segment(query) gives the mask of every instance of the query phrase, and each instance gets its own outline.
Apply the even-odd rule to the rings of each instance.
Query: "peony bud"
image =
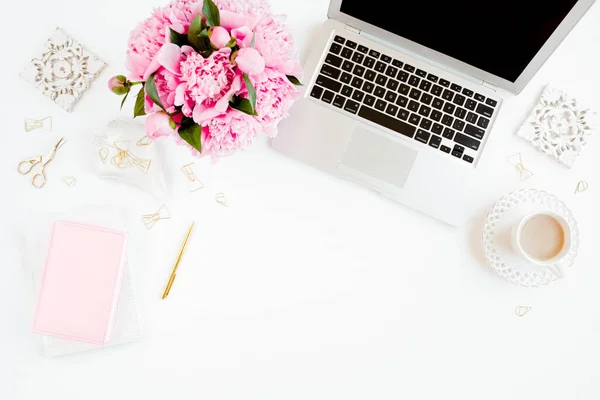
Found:
[[[155,139],[162,136],[167,136],[172,134],[176,132],[176,126],[174,122],[168,114],[163,112],[156,112],[156,113],[149,115],[146,120],[145,125],[147,136],[152,139]]]
[[[260,74],[264,71],[265,67],[265,63],[264,59],[260,53],[256,49],[252,48],[241,48],[237,53],[234,60],[240,70],[250,75],[255,75]]]
[[[211,27],[208,34],[212,45],[215,49],[220,49],[227,46],[231,38],[229,32],[224,28],[220,26]]]
[[[108,86],[110,90],[114,93],[118,95],[123,95],[127,94],[130,90],[130,86],[125,76],[121,75],[111,77],[108,82]]]

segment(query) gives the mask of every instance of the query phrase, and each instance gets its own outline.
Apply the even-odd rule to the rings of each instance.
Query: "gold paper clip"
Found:
[[[200,181],[197,177],[193,168],[195,164],[191,163],[192,164],[188,164],[181,167],[181,170],[186,177],[190,182],[190,192],[194,192],[199,190],[203,188],[204,186],[203,182]]]
[[[111,158],[111,164],[117,168],[130,168],[136,166],[142,173],[147,173],[151,165],[151,160],[137,158],[134,154],[127,150],[123,149],[116,144],[119,142],[115,142],[114,146],[118,151],[116,155]]]
[[[136,145],[141,147],[142,146],[147,146],[151,144],[152,143],[149,137],[145,135],[136,143]]]
[[[73,177],[64,177],[60,179],[67,185],[67,186],[72,187],[76,185],[76,179]]]
[[[220,204],[225,207],[228,207],[228,205],[226,197],[224,193],[217,193],[215,199],[218,204]]]
[[[579,194],[589,189],[589,184],[585,181],[580,181],[577,186],[575,192],[575,194]]]
[[[142,220],[148,230],[150,230],[154,226],[157,221],[164,219],[170,219],[171,217],[170,213],[167,206],[163,204],[158,211],[152,214],[144,215],[142,216]]]
[[[49,131],[52,131],[52,118],[53,117],[49,116],[38,120],[30,118],[24,118],[24,128],[26,132],[29,132],[37,129],[42,128]]]
[[[526,315],[532,308],[533,307],[523,306],[517,306],[515,310],[515,314],[520,317],[522,317]]]
[[[525,181],[533,176],[534,174],[524,166],[521,153],[517,153],[508,158],[510,159],[509,160],[516,168],[519,171],[522,183],[524,181]]]
[[[106,164],[110,151],[108,148],[104,147],[102,147],[99,151],[99,155],[101,160],[103,164]]]

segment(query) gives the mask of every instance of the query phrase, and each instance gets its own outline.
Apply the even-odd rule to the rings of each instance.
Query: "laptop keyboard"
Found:
[[[387,128],[472,164],[490,125],[490,120],[497,106],[497,101],[386,55],[337,35],[334,39],[310,94],[314,98]]]

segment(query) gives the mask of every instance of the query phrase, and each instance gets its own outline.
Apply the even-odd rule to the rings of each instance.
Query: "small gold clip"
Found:
[[[99,155],[101,160],[103,164],[106,164],[110,151],[108,148],[104,147],[99,150]]]
[[[152,214],[143,215],[142,220],[148,230],[149,230],[154,226],[157,221],[164,219],[170,219],[171,217],[169,210],[167,206],[163,204],[158,211]]]
[[[523,306],[517,306],[515,310],[515,314],[520,317],[524,317],[532,308],[533,307]]]
[[[521,153],[517,153],[509,157],[509,162],[515,166],[518,171],[519,171],[522,183],[524,181],[525,181],[533,176],[534,174],[524,166]]]
[[[63,177],[62,180],[67,186],[72,187],[76,185],[76,179],[73,177]]]
[[[228,207],[228,203],[226,197],[224,193],[217,193],[215,199],[217,203],[223,205],[223,206]]]
[[[186,177],[190,182],[190,192],[194,192],[199,190],[203,188],[204,186],[203,182],[200,181],[197,177],[193,168],[195,164],[191,163],[192,164],[188,164],[181,167],[181,170]]]
[[[151,144],[152,143],[149,137],[145,135],[136,143],[136,145],[141,147],[142,146],[147,146]]]
[[[575,194],[579,194],[588,190],[589,188],[589,184],[585,181],[580,181],[577,186],[575,192]]]
[[[128,151],[126,150],[120,150],[122,149],[118,150],[117,154],[111,158],[111,164],[117,168],[131,168],[133,165],[132,160],[128,155]]]
[[[24,128],[26,132],[29,132],[37,129],[42,128],[49,131],[52,131],[52,118],[53,117],[49,116],[42,119],[38,120],[30,118],[24,118]]]

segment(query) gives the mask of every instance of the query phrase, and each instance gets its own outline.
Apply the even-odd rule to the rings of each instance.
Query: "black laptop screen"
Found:
[[[428,1],[421,0],[388,2],[387,8],[380,3],[355,0],[342,0],[341,12],[381,28],[512,82],[516,81],[544,44],[575,5],[578,0],[506,0],[498,1],[464,0]]]

